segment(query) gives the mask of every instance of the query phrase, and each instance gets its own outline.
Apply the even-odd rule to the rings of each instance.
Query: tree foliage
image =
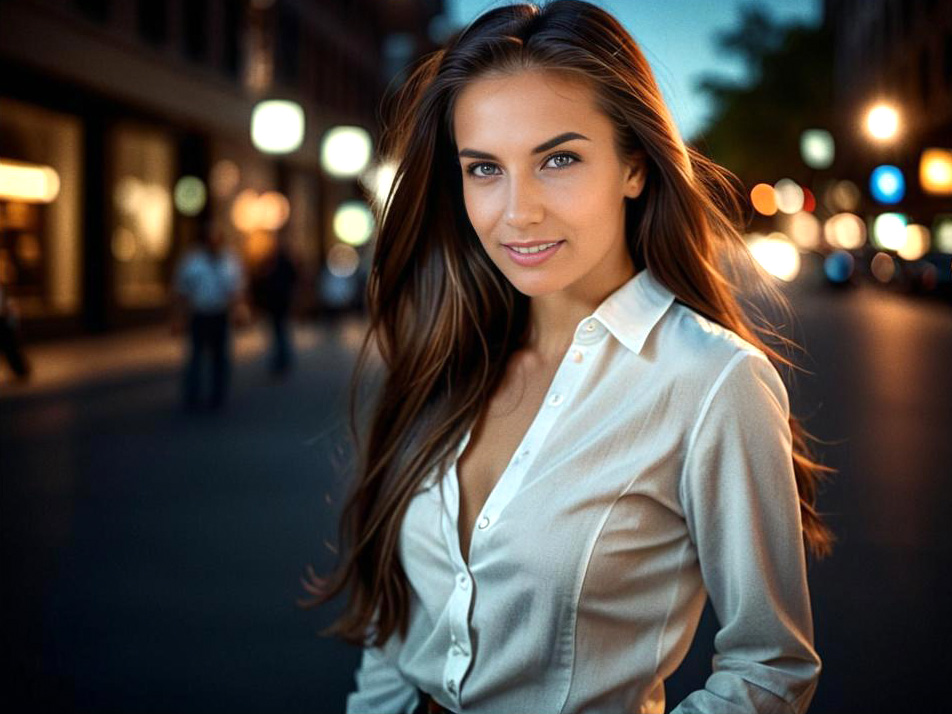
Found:
[[[704,74],[695,86],[710,96],[713,109],[708,125],[692,138],[692,144],[734,172],[748,185],[761,181],[772,182],[783,176],[803,180],[810,175],[799,154],[799,140],[802,130],[810,128],[829,128],[832,118],[833,72],[832,34],[826,26],[815,27],[801,24],[779,25],[759,7],[743,6],[738,26],[718,34],[716,41],[719,54],[739,57],[746,65],[748,81],[740,84],[716,74]]]

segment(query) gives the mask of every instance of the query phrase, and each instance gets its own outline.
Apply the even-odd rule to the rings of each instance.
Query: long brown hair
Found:
[[[366,292],[370,324],[359,353],[351,387],[350,432],[358,453],[357,479],[343,507],[338,533],[343,561],[329,578],[319,578],[309,566],[304,586],[314,597],[298,604],[313,608],[348,588],[349,598],[343,615],[320,634],[337,636],[354,644],[383,645],[396,628],[404,638],[408,627],[409,587],[397,551],[401,523],[413,493],[433,469],[445,470],[451,453],[484,408],[504,374],[509,357],[522,346],[527,335],[529,298],[515,290],[485,253],[465,213],[452,121],[454,104],[463,86],[477,77],[536,68],[568,73],[591,83],[602,111],[613,120],[619,157],[645,151],[649,166],[644,189],[636,199],[626,199],[625,240],[637,270],[647,268],[684,304],[762,349],[774,365],[795,366],[759,336],[793,342],[749,320],[735,296],[742,281],[790,313],[785,297],[751,258],[740,232],[746,206],[737,177],[682,142],[647,62],[634,40],[610,13],[581,0],[557,0],[543,4],[517,4],[490,10],[451,37],[443,48],[421,59],[394,97],[382,151],[399,163],[392,188],[382,211]],[[806,548],[820,558],[831,551],[833,536],[815,509],[816,487],[830,468],[813,461],[806,440],[812,438],[792,415],[793,459]],[[377,347],[385,369],[378,399],[374,402],[366,445],[361,446],[355,416],[357,386],[372,348]]]

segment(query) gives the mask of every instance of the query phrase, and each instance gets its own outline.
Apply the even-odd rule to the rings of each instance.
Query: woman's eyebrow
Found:
[[[541,153],[550,149],[562,143],[575,139],[590,140],[588,137],[576,132],[565,132],[554,137],[544,142],[532,150],[533,154]],[[461,150],[458,154],[459,158],[466,157],[479,159],[498,160],[497,157],[489,153],[467,148]]]

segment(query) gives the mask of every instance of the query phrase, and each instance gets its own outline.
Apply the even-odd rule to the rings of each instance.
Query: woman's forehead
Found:
[[[549,72],[526,70],[514,75],[482,77],[471,81],[461,92],[455,104],[453,113],[454,133],[458,145],[485,142],[526,145],[531,148],[557,134],[568,131],[575,131],[591,138],[611,130],[610,122],[598,109],[591,90],[586,83]]]

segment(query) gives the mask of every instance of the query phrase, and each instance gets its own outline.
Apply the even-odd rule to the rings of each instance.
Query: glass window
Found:
[[[115,159],[112,185],[113,219],[110,234],[110,250],[113,261],[114,292],[119,306],[129,308],[159,307],[167,303],[167,286],[172,249],[173,213],[172,189],[175,166],[175,144],[166,133],[159,130],[132,125],[120,125],[112,133],[112,148]]]
[[[80,205],[81,198],[83,129],[81,121],[76,117],[6,98],[0,98],[0,279],[8,293],[18,303],[24,318],[41,317],[77,313],[81,304],[82,250],[81,246],[82,224]]]

